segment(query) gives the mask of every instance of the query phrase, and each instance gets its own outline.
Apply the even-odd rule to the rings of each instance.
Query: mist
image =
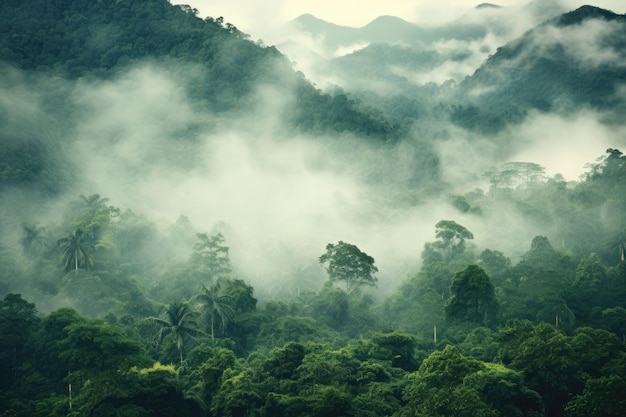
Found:
[[[20,224],[36,220],[41,224],[58,223],[60,208],[81,195],[100,194],[117,207],[143,215],[165,230],[184,215],[197,232],[223,232],[236,273],[252,285],[260,296],[270,298],[280,286],[306,275],[305,289],[318,290],[327,277],[317,261],[328,242],[347,241],[374,257],[379,268],[379,288],[372,291],[381,298],[393,292],[401,281],[419,270],[424,243],[435,240],[434,226],[440,219],[452,219],[474,232],[476,249],[495,248],[516,260],[527,248],[531,239],[544,229],[511,206],[495,204],[481,213],[462,213],[451,202],[451,197],[472,192],[487,193],[490,187],[483,174],[493,167],[508,161],[536,162],[545,167],[548,178],[558,174],[574,182],[607,147],[624,147],[624,128],[606,125],[603,113],[587,110],[568,113],[530,113],[523,122],[492,136],[467,131],[446,120],[426,121],[437,125],[438,134],[428,137],[429,129],[414,128],[398,143],[381,145],[352,134],[316,135],[294,134],[281,117],[295,101],[289,86],[259,84],[238,109],[222,113],[208,112],[202,101],[189,95],[199,68],[151,62],[140,64],[109,80],[84,78],[74,84],[55,78],[30,78],[14,70],[12,82],[2,83],[2,105],[11,130],[29,129],[63,137],[64,151],[72,161],[70,191],[49,199],[9,190],[1,196],[9,205],[3,204],[4,247],[11,247],[18,238]],[[491,32],[484,38],[471,41],[454,40],[435,43],[432,47],[441,51],[470,51],[466,60],[448,61],[428,74],[413,74],[416,85],[464,78],[481,63],[484,55],[494,51],[504,40]],[[43,109],[51,91],[67,99],[68,114]],[[612,33],[610,28],[591,24],[575,34],[577,40],[585,30],[595,30],[602,36]],[[604,60],[621,59],[617,51],[600,56]],[[438,164],[425,166],[431,152]],[[382,96],[394,93],[380,88],[376,92]],[[189,255],[191,247],[181,248],[181,256]],[[341,78],[334,78],[331,83],[343,87]]]
[[[623,135],[600,124],[593,112],[572,116],[571,120],[549,115],[534,115],[514,133],[523,145],[507,156],[491,142],[449,125],[450,138],[434,146],[448,190],[406,198],[415,193],[410,184],[414,175],[418,138],[388,147],[377,146],[357,137],[293,137],[283,125],[279,115],[291,100],[273,87],[260,84],[251,100],[255,109],[244,113],[219,115],[203,112],[196,102],[185,94],[186,88],[169,69],[151,64],[140,66],[114,80],[77,83],[70,95],[70,107],[79,108],[72,120],[68,151],[79,173],[69,192],[35,211],[14,207],[8,223],[14,225],[10,238],[16,239],[19,224],[37,219],[42,225],[58,221],[58,208],[80,195],[98,193],[118,207],[140,213],[166,229],[184,215],[198,232],[223,232],[237,274],[251,284],[261,296],[267,297],[308,269],[308,281],[302,287],[317,291],[325,279],[317,260],[327,243],[347,240],[374,257],[379,268],[379,288],[373,292],[379,297],[392,293],[403,279],[419,270],[420,254],[425,242],[434,241],[434,224],[441,219],[453,219],[473,231],[477,248],[495,247],[519,256],[541,229],[508,208],[494,208],[480,216],[460,213],[449,203],[449,195],[488,186],[481,175],[493,165],[510,159],[539,162],[550,172],[561,172],[570,180],[583,172],[583,166]],[[38,107],[37,85],[23,84],[16,88],[17,110]],[[562,146],[563,136],[576,141],[555,156],[554,150]],[[22,195],[20,204],[32,205],[34,200]],[[192,248],[181,248],[181,254],[189,253]]]

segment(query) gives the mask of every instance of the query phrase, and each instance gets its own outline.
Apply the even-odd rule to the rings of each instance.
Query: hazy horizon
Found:
[[[319,1],[276,0],[260,3],[249,0],[234,0],[227,3],[215,0],[192,0],[185,3],[197,9],[201,17],[223,17],[225,21],[233,24],[245,33],[249,34],[254,40],[261,39],[271,44],[276,35],[286,23],[304,14],[311,14],[318,18],[338,25],[352,27],[363,27],[379,16],[395,16],[410,22],[427,26],[438,25],[449,22],[462,16],[478,5],[487,3],[510,8],[519,8],[534,1],[532,0],[506,0],[487,2],[468,0],[446,0],[437,2],[404,0],[395,0],[384,2],[350,0],[341,2],[325,0]],[[588,4],[607,9],[620,14],[626,13],[626,4],[620,0],[595,0],[589,2],[582,0],[533,0],[548,3],[554,1],[572,10]]]

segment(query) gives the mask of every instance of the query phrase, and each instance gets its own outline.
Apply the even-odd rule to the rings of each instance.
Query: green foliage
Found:
[[[443,415],[476,416],[542,416],[541,400],[537,394],[526,387],[521,373],[516,372],[498,364],[486,363],[465,357],[454,347],[448,346],[442,351],[434,352],[423,362],[418,371],[408,375],[403,394],[406,404],[402,411],[401,415],[439,416]]]
[[[577,396],[567,403],[566,412],[568,417],[618,417],[622,415],[626,405],[626,400],[623,394],[626,390],[626,382],[622,377],[615,375],[608,377],[604,377],[597,379],[589,379],[586,383],[585,388],[582,394]]]
[[[225,240],[222,234],[218,233],[210,236],[205,233],[195,234],[199,241],[195,243],[191,257],[190,263],[197,273],[213,281],[226,276],[231,272],[231,268],[229,256],[229,249],[225,244]]]
[[[509,257],[497,249],[485,249],[476,257],[472,231],[450,219],[435,224],[435,241],[424,244],[421,269],[410,272],[397,291],[383,301],[358,290],[377,284],[375,260],[349,243],[329,244],[317,261],[326,266],[330,282],[317,292],[315,272],[287,265],[283,269],[299,281],[293,295],[277,301],[261,299],[263,309],[258,313],[254,288],[236,276],[223,235],[199,233],[183,218],[168,229],[128,209],[119,210],[97,193],[81,195],[61,210],[60,192],[86,185],[76,166],[75,138],[83,119],[77,92],[87,83],[124,79],[130,69],[154,64],[187,76],[176,83],[199,113],[230,116],[253,107],[259,82],[295,100],[280,116],[289,123],[290,133],[327,133],[392,140],[402,131],[408,138],[396,148],[381,143],[374,152],[408,152],[411,165],[401,193],[382,210],[419,204],[418,195],[449,195],[452,186],[438,187],[442,166],[429,140],[450,137],[444,126],[416,123],[411,133],[406,127],[418,116],[440,121],[442,116],[474,132],[494,133],[524,118],[530,109],[549,109],[567,81],[581,89],[574,98],[605,109],[614,90],[610,80],[624,77],[605,67],[597,75],[557,62],[559,84],[522,82],[528,71],[505,79],[511,89],[460,100],[458,105],[430,103],[444,98],[436,86],[408,89],[400,99],[385,98],[385,112],[405,119],[400,125],[388,121],[382,113],[343,91],[321,92],[289,67],[287,60],[274,48],[255,43],[224,19],[199,19],[191,6],[175,6],[166,1],[9,0],[0,3],[0,88],[6,96],[0,105],[0,191],[4,203],[0,215],[0,294],[0,415],[47,416],[356,416],[617,416],[623,414],[626,318],[626,223],[625,160],[621,150],[609,149],[579,182],[566,183],[562,177],[545,178],[543,167],[531,162],[508,162],[487,173],[492,189],[452,196],[452,207],[477,221],[503,208],[523,215],[544,234],[534,238],[527,253],[515,246]],[[498,51],[481,70],[461,84],[465,93],[521,55],[532,41],[529,36]],[[530,71],[554,81],[553,65],[565,52],[556,49],[551,57],[531,62]],[[197,139],[197,126],[182,128],[173,149]],[[74,305],[44,315],[13,289],[29,290],[45,313],[61,305]],[[27,106],[15,104],[25,84],[38,93]],[[64,269],[60,272],[51,237],[71,231],[57,242]],[[155,304],[176,299],[157,318]],[[498,327],[496,298],[508,325]],[[377,169],[365,172],[364,181],[379,181]],[[579,11],[558,24],[583,21]],[[153,364],[158,358],[177,365]],[[79,315],[105,317],[106,322]]]
[[[379,348],[369,354],[375,358],[389,360],[392,366],[400,368],[408,372],[416,370],[418,366],[415,356],[415,350],[417,346],[415,338],[410,334],[400,331],[396,331],[389,333],[376,333],[372,335],[371,340]]]
[[[499,307],[490,278],[482,268],[476,265],[469,265],[463,270],[456,273],[453,278],[450,291],[451,296],[445,307],[446,319],[451,322],[457,321],[466,322],[470,322],[483,325],[494,325]]]
[[[2,338],[0,338],[0,373],[2,376],[0,379],[0,390],[5,389],[17,381],[19,372],[18,369],[24,358],[24,350],[31,335],[38,327],[39,321],[35,305],[24,300],[20,294],[7,294],[0,303],[0,334],[2,334]]]
[[[98,379],[82,388],[80,396],[75,400],[77,412],[85,415],[100,416],[147,416],[162,417],[174,415],[181,416],[187,416],[198,415],[200,408],[197,404],[185,398],[180,386],[179,378],[173,368],[156,363],[151,367],[142,368],[134,367],[126,372],[114,376],[108,375],[106,381],[110,384],[106,388],[99,386]],[[112,388],[110,385],[113,381],[115,384]]]
[[[183,346],[186,338],[193,338],[203,335],[202,331],[198,329],[198,325],[195,319],[197,314],[190,304],[184,301],[168,304],[164,309],[164,319],[154,317],[148,318],[158,326],[158,330],[156,338],[160,345],[168,334],[172,334],[176,341],[176,345],[179,355],[180,364],[183,365]]]
[[[208,318],[209,324],[209,329],[212,342],[215,344],[215,338],[216,332],[220,330],[224,332],[228,323],[233,320],[234,312],[234,306],[232,296],[222,293],[221,280],[216,280],[208,287],[203,286],[203,292],[197,295],[195,298]]]
[[[146,363],[147,359],[142,346],[137,342],[122,335],[119,330],[107,324],[96,321],[74,322],[62,330],[67,334],[59,343],[62,349],[59,358],[67,363],[74,372],[79,372],[83,377],[107,371],[117,371],[127,369],[134,365],[141,365]]]
[[[76,229],[67,236],[58,240],[57,243],[62,249],[62,255],[61,264],[66,271],[78,271],[79,266],[88,269],[94,265],[94,259],[93,254],[95,251],[95,246],[92,241],[92,235],[89,233],[81,229]]]
[[[327,264],[326,268],[331,282],[343,281],[346,286],[346,292],[350,293],[364,285],[371,286],[376,286],[377,279],[374,275],[379,269],[374,265],[375,259],[363,252],[355,245],[340,241],[336,244],[329,243],[326,247],[326,252],[319,257],[320,264]]]
[[[530,388],[538,392],[543,399],[547,415],[562,416],[564,407],[571,393],[581,393],[584,377],[582,371],[577,362],[576,352],[567,336],[545,323],[534,325],[526,321],[516,321],[507,324],[507,326],[500,330],[501,346],[498,357],[504,365],[524,372],[526,382]]]

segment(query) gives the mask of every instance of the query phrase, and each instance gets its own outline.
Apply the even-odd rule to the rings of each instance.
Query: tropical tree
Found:
[[[203,291],[194,298],[199,302],[201,307],[207,314],[210,326],[210,334],[213,345],[215,343],[216,326],[220,325],[223,332],[227,325],[234,317],[234,304],[233,299],[230,295],[222,293],[221,280],[217,279],[208,287],[202,285]]]
[[[438,240],[434,242],[425,244],[424,251],[422,255],[425,261],[441,261],[446,262],[451,260],[457,255],[462,254],[465,250],[465,241],[474,238],[473,234],[466,228],[452,220],[441,220],[435,226],[435,235]]]
[[[532,416],[539,417],[543,416],[541,399],[538,393],[526,387],[523,372],[509,369],[502,365],[480,361],[474,358],[463,356],[456,347],[449,345],[442,350],[434,352],[424,360],[418,370],[406,376],[406,384],[403,390],[403,397],[406,403],[400,415],[405,416],[465,416],[469,417]]]
[[[495,296],[494,288],[489,277],[481,267],[476,265],[469,265],[463,270],[456,273],[453,278],[450,291],[451,296],[445,308],[446,318],[451,321],[473,322],[479,324],[494,324],[498,308],[498,303]]]
[[[37,255],[41,250],[44,246],[44,237],[45,227],[40,226],[36,223],[25,223],[22,227],[24,233],[20,241],[24,254],[31,256]]]
[[[19,363],[22,358],[24,349],[31,335],[39,325],[39,321],[35,305],[24,300],[20,294],[7,294],[0,302],[0,334],[2,334],[0,341],[0,390],[5,389],[17,379]]]
[[[105,208],[109,200],[108,198],[101,198],[99,194],[96,194],[98,193],[87,196],[81,194],[80,197],[85,204],[90,208],[96,209]]]
[[[225,240],[222,234],[218,233],[213,235],[209,235],[205,233],[197,233],[198,242],[195,243],[190,261],[193,267],[197,269],[203,275],[207,275],[214,280],[227,275],[231,272],[231,268],[229,254],[229,247],[225,245]]]
[[[363,285],[376,286],[377,279],[374,275],[379,269],[374,265],[375,261],[374,258],[363,252],[356,246],[352,244],[340,241],[336,244],[329,243],[326,247],[326,252],[318,258],[321,265],[327,264],[326,269],[331,282],[341,281],[345,282],[347,292],[350,293]]]
[[[95,246],[91,240],[93,236],[79,228],[69,233],[67,237],[62,238],[57,241],[57,245],[62,247],[62,257],[61,261],[62,265],[66,271],[74,270],[77,271],[79,266],[88,269],[93,266],[94,262],[93,254],[95,251]]]
[[[165,306],[164,311],[164,318],[150,317],[149,320],[157,324],[159,327],[157,334],[157,341],[160,345],[167,335],[172,334],[175,338],[181,366],[183,362],[183,344],[186,337],[194,338],[203,335],[202,331],[198,329],[197,323],[195,320],[197,313],[187,301],[178,301]]]

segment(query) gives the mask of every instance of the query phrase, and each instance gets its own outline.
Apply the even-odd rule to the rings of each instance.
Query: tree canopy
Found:
[[[325,265],[331,282],[336,282],[340,281],[344,283],[346,287],[346,291],[349,293],[363,286],[376,286],[377,279],[374,275],[379,269],[374,265],[375,261],[374,258],[363,252],[355,245],[341,241],[336,244],[329,243],[326,247],[326,252],[319,257],[319,263]]]

